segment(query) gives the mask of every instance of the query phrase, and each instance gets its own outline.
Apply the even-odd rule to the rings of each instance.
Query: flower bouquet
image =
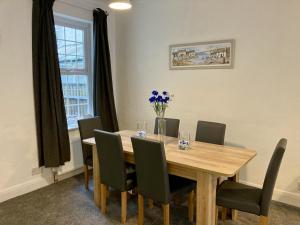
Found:
[[[167,91],[163,91],[161,95],[158,91],[153,90],[152,93],[151,97],[149,98],[149,102],[151,103],[156,114],[158,118],[157,123],[157,133],[162,141],[164,136],[166,135],[166,120],[164,119],[165,115],[166,108],[167,108],[169,103],[172,99],[173,95],[172,97]]]
[[[151,98],[150,96],[149,101],[152,105],[157,116],[157,117],[162,118],[164,118],[166,109],[167,108],[170,101],[172,100],[170,95],[167,91],[163,91],[162,94],[159,94],[159,92],[154,90],[152,93]]]

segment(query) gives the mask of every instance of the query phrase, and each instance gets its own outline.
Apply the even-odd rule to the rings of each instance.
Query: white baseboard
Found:
[[[273,198],[271,198],[275,201],[284,203],[290,205],[298,207],[300,207],[300,194],[286,191],[279,189],[274,188]],[[263,186],[249,182],[243,180],[239,181],[244,184],[260,188]]]
[[[19,184],[13,186],[0,191],[0,202],[3,202],[12,198],[14,198],[18,196],[23,195],[28,193],[46,186],[50,185],[51,183],[44,178],[40,176],[37,177],[23,183]]]
[[[47,186],[51,184],[53,184],[52,178],[46,179],[40,175],[30,180],[20,184],[15,185],[11,187],[1,190],[0,191],[0,203],[19,196],[26,194],[39,189]],[[74,176],[79,174],[83,172],[83,168],[82,167],[77,169],[65,172],[58,174],[58,180],[60,181]]]

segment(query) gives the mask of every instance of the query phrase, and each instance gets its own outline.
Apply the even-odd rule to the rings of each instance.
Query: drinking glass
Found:
[[[178,148],[181,150],[186,150],[190,149],[191,141],[191,136],[190,132],[184,131],[179,131],[178,140]]]
[[[146,138],[147,134],[147,130],[148,126],[147,122],[143,121],[142,122],[138,121],[137,124],[137,134],[139,137]]]

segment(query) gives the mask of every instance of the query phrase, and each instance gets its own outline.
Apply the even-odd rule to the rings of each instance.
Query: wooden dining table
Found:
[[[178,139],[171,137],[164,137],[163,140],[164,141],[166,157],[168,169],[168,173],[193,180],[197,181],[196,194],[196,225],[216,225],[216,199],[217,179],[220,177],[233,177],[252,159],[257,155],[256,151],[248,149],[235,147],[225,146],[193,141],[189,150],[179,150],[178,145]],[[94,190],[94,200],[96,205],[100,208],[101,196],[100,198],[101,189],[100,171],[98,154],[94,138],[82,140],[85,144],[93,145],[93,168]],[[125,131],[116,132],[120,134],[124,151],[125,160],[130,163],[134,163],[133,148],[131,142],[131,137],[137,135],[137,131],[123,130]],[[160,136],[148,133],[147,138],[155,140],[161,140]]]

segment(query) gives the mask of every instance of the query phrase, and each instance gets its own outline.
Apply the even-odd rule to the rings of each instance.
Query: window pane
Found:
[[[84,56],[84,51],[83,44],[78,44],[77,42],[77,55],[80,56]]]
[[[60,68],[66,68],[66,62],[65,55],[59,55],[59,60]]]
[[[89,80],[90,74],[85,74],[87,72],[79,72],[82,71],[91,71],[87,66],[91,67],[90,58],[85,58],[87,53],[85,52],[87,49],[90,51],[91,40],[85,39],[91,35],[91,27],[85,23],[79,24],[79,21],[74,22],[70,19],[66,19],[66,23],[64,23],[63,18],[60,18],[57,25],[55,26],[56,32],[59,61],[62,76],[61,76],[67,120],[69,129],[77,127],[77,119],[85,118],[91,115],[90,109],[92,108],[91,105],[89,85]],[[67,24],[71,24],[70,28]],[[83,26],[87,28],[82,29]],[[78,75],[83,73],[84,75]]]
[[[66,69],[70,69],[71,70],[76,68],[77,66],[77,61],[76,56],[72,56],[68,55],[66,57]]]
[[[57,39],[61,39],[61,40],[65,39],[64,36],[64,27],[63,26],[55,25],[56,33],[56,35]]]
[[[88,83],[88,76],[86,75],[63,75],[61,76],[64,98],[65,106],[68,125],[70,127],[76,127],[77,125],[77,120],[88,116],[89,114],[89,106]]]
[[[84,34],[82,30],[76,30],[76,42],[84,43],[82,42],[84,41],[83,34]]]
[[[69,41],[76,41],[75,30],[74,28],[65,27],[65,39]]]
[[[81,70],[85,69],[85,63],[84,58],[79,56],[78,58],[77,56],[77,68],[79,69],[83,69]]]
[[[57,40],[58,54],[66,54],[65,51],[65,41],[63,40]]]
[[[76,43],[74,42],[66,41],[66,55],[76,55]]]

